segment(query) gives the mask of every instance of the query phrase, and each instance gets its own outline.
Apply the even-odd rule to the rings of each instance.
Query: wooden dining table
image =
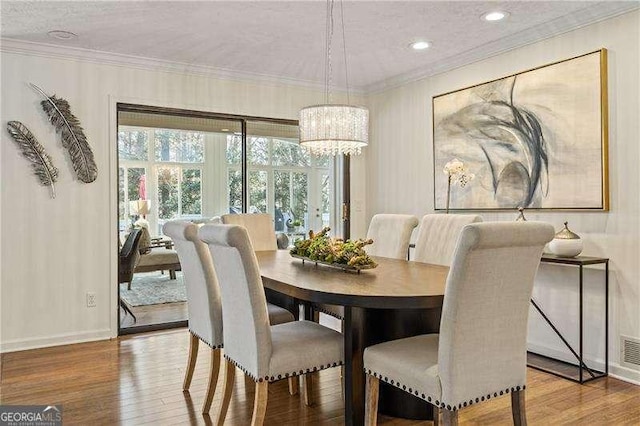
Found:
[[[311,320],[313,316],[313,305],[318,303],[344,306],[343,331],[345,364],[344,373],[345,425],[364,425],[365,377],[363,366],[363,352],[366,347],[377,343],[420,334],[438,332],[448,267],[388,258],[374,257],[379,267],[358,272],[347,272],[324,265],[292,258],[286,250],[256,252],[265,289],[290,298],[295,304],[299,302],[305,306],[305,319]],[[427,403],[397,389],[386,385],[380,388],[380,412],[398,417],[415,418],[431,418],[433,409]]]

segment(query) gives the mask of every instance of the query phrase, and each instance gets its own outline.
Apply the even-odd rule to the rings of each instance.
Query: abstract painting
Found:
[[[606,49],[512,75],[507,77],[433,97],[434,194],[436,211],[446,209],[448,175],[443,172],[445,165],[455,159],[463,163],[466,171],[476,177],[465,186],[450,187],[450,208],[454,210],[494,210],[522,208],[533,209],[591,210],[608,210],[607,131]]]

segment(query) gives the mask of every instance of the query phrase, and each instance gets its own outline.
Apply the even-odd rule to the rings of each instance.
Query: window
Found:
[[[134,201],[140,199],[145,199],[144,192],[146,189],[146,168],[142,167],[131,167],[123,166],[119,168],[119,216],[120,230],[123,231],[128,228],[131,222],[130,217],[129,201]]]
[[[129,200],[148,199],[151,203],[151,213],[147,216],[152,235],[160,235],[165,221],[179,218],[188,220],[217,216],[228,213],[268,213],[274,216],[274,229],[279,232],[300,233],[309,229],[319,229],[335,222],[334,177],[335,161],[330,157],[314,157],[298,144],[298,126],[293,124],[237,118],[193,117],[146,112],[119,110],[118,148],[119,156],[119,217],[121,231],[126,230],[132,222],[128,207]],[[246,163],[243,164],[242,128],[246,129]],[[246,164],[246,179],[243,179],[243,165]]]
[[[204,134],[200,132],[193,132],[163,129],[159,129],[154,132],[155,140],[155,160],[158,162],[198,163],[204,163]]]
[[[146,161],[148,156],[148,133],[143,130],[132,130],[128,131],[120,131],[118,134],[118,151],[120,160],[131,160]]]
[[[206,133],[180,130],[121,126],[118,133],[118,144],[120,164],[119,183],[119,218],[121,231],[126,230],[130,225],[128,202],[140,199],[150,199],[154,218],[152,228],[157,230],[152,234],[160,234],[163,223],[167,220],[178,218],[192,219],[202,217],[202,198],[203,166],[205,162],[205,143]],[[147,170],[151,171],[153,179],[147,179]]]
[[[263,122],[253,122],[249,121],[247,127],[248,212],[253,213],[271,213],[274,217],[275,231],[300,233],[312,229],[317,230],[332,223],[333,190],[334,162],[333,157],[315,157],[298,144],[298,130],[297,126]],[[235,142],[228,142],[228,149],[233,147]],[[232,154],[227,158],[235,158]]]

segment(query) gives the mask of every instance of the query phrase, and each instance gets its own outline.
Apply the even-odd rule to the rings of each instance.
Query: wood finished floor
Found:
[[[181,389],[188,348],[188,332],[182,329],[119,338],[113,340],[3,354],[0,359],[0,404],[63,404],[64,424],[112,424],[139,425],[207,424],[215,421],[221,395],[216,391],[210,417],[200,414],[208,374],[209,348],[202,344],[190,393],[183,393]],[[581,424],[586,425],[640,425],[640,387],[609,378],[580,385],[529,368],[526,401],[529,425]],[[315,390],[319,393],[317,404],[310,408],[305,406],[300,395],[288,396],[286,380],[270,386],[266,423],[276,425],[320,424],[343,425],[343,407],[338,368],[322,371]],[[460,423],[471,425],[511,425],[509,395],[464,409],[460,413]],[[250,423],[253,397],[253,383],[244,380],[241,372],[237,370],[235,388],[226,425],[245,425]],[[393,425],[432,424],[381,417],[380,424]],[[218,381],[220,387],[223,379],[222,373]]]
[[[184,321],[188,319],[187,302],[177,302],[171,303],[134,307],[130,307],[136,318],[135,324],[133,318],[120,309],[121,321],[121,327],[126,328],[134,326],[140,326],[161,324],[179,321]]]

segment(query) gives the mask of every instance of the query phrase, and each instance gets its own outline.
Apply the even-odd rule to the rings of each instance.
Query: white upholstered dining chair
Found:
[[[418,220],[414,215],[394,214],[378,214],[373,216],[369,226],[366,238],[374,241],[372,245],[366,247],[368,255],[399,259],[406,259],[412,233],[414,229],[418,224]]]
[[[451,265],[456,244],[459,235],[464,226],[473,223],[482,222],[481,216],[476,215],[454,214],[426,214],[422,219],[417,233],[413,258],[414,261],[447,266]]]
[[[437,407],[434,414],[436,425],[441,409],[445,425],[457,425],[457,414],[460,409],[500,395],[511,393],[513,420],[516,425],[526,425],[524,394],[526,382],[526,341],[529,304],[535,275],[544,245],[554,237],[553,226],[538,222],[490,223],[467,224],[463,229],[458,240],[446,286],[439,334],[428,334],[383,343],[366,348],[364,354],[364,368],[367,375],[366,425],[376,424],[378,387],[381,380],[424,400]]]
[[[238,225],[245,227],[247,229],[250,240],[255,251],[277,250],[277,240],[272,216],[268,214],[226,214],[221,216],[221,220],[223,224]]]
[[[273,326],[269,325],[264,290],[257,259],[246,229],[235,225],[205,225],[199,231],[199,238],[208,244],[222,293],[223,318],[225,326],[223,331],[226,363],[223,401],[217,423],[223,424],[232,394],[236,366],[255,382],[256,386],[252,425],[263,425],[266,409],[269,383],[290,377],[304,374],[307,382],[307,397],[310,404],[311,375],[320,370],[341,365],[343,361],[343,340],[341,335],[333,330],[309,321],[297,321]]]
[[[277,238],[274,229],[274,224],[273,217],[268,214],[226,214],[221,217],[221,223],[226,224],[243,226],[246,229],[254,251],[272,251],[278,249]],[[299,386],[298,377],[293,377],[289,379],[289,391],[291,395],[297,394]],[[268,303],[270,315],[272,316],[277,314],[274,310],[276,304]],[[277,323],[272,321],[272,325]]]
[[[366,251],[368,255],[400,259],[407,259],[409,246],[412,233],[414,229],[418,224],[418,220],[414,215],[394,214],[378,214],[373,216],[368,229],[366,238],[374,240],[372,244],[366,247]],[[318,304],[316,308],[320,312],[327,314],[339,319],[343,319],[345,309],[341,306],[322,304]]]
[[[182,265],[183,277],[187,295],[188,321],[190,336],[190,343],[188,363],[183,384],[183,391],[189,389],[195,367],[198,352],[199,342],[202,341],[211,348],[211,359],[209,381],[203,407],[203,413],[209,412],[215,390],[219,372],[220,358],[220,350],[223,346],[223,321],[220,291],[210,254],[206,245],[198,239],[198,226],[190,222],[180,221],[169,221],[163,225],[163,233],[171,238],[174,244]],[[293,315],[284,309],[273,305],[268,305],[269,319],[273,325],[295,320]]]

